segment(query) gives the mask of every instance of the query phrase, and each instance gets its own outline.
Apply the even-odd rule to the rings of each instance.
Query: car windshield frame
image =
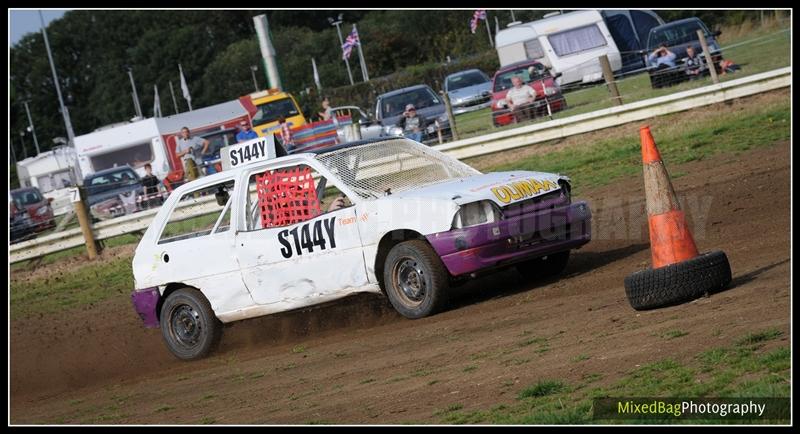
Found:
[[[264,103],[263,103],[256,106],[257,111],[252,120],[253,128],[266,124],[278,121],[282,116],[287,119],[296,116],[300,115],[300,111],[295,102],[290,96],[281,98]]]
[[[379,99],[382,118],[389,118],[401,115],[405,110],[406,104],[413,104],[418,111],[425,108],[437,106],[443,104],[439,98],[430,88],[426,86],[383,97]],[[431,97],[427,100],[423,100],[425,96]],[[392,110],[386,110],[391,105]]]
[[[708,33],[702,22],[695,20],[685,22],[652,29],[648,37],[647,46],[650,53],[662,44],[668,47],[672,47],[692,42],[697,40],[696,30],[701,30],[705,33]],[[681,31],[682,35],[674,39],[665,39],[662,35],[666,36],[678,34],[678,29],[685,29],[690,27],[690,31]],[[655,38],[659,35],[659,39]]]
[[[507,90],[512,87],[511,80],[512,77],[522,75],[524,85],[530,82],[547,78],[551,76],[548,69],[542,63],[535,63],[510,70],[498,73],[494,80],[493,87],[493,92],[499,92]],[[530,67],[534,67],[539,72],[538,76],[531,78],[528,71]],[[507,82],[507,86],[500,86],[506,84]]]
[[[456,159],[406,138],[394,138],[345,147],[333,151],[316,154],[315,159],[325,167],[330,174],[359,197],[367,200],[376,199],[414,189],[482,174],[478,170]]]
[[[139,185],[141,182],[134,170],[130,168],[124,169],[104,174],[94,175],[86,180],[85,184],[90,195],[130,185]],[[131,175],[131,179],[123,180],[122,177],[125,173]],[[96,183],[96,180],[105,179],[109,182],[101,183]]]
[[[481,71],[477,70],[473,70],[450,76],[447,78],[445,86],[448,92],[450,92],[469,87],[486,83],[492,80]],[[453,79],[462,79],[467,83],[462,85],[459,83],[458,87],[453,87]],[[471,80],[467,77],[477,77],[480,81]]]
[[[34,205],[43,201],[43,197],[40,192],[35,189],[30,189],[28,190],[24,190],[11,193],[13,201],[17,204],[17,207]],[[38,198],[37,200],[31,201],[25,200],[29,197],[29,193],[34,195],[34,199]]]

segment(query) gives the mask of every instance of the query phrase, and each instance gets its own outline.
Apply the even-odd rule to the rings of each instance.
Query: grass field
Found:
[[[621,379],[608,386],[596,386],[604,378],[600,373],[584,375],[581,382],[569,384],[553,379],[543,379],[519,391],[515,405],[503,405],[481,410],[463,411],[460,403],[454,402],[434,413],[446,424],[557,424],[618,423],[661,424],[682,423],[695,424],[714,423],[788,423],[788,420],[738,420],[734,421],[689,419],[685,420],[664,419],[620,420],[593,420],[593,399],[611,397],[745,397],[752,398],[790,396],[790,370],[791,352],[787,346],[764,348],[772,341],[781,337],[782,332],[773,328],[740,337],[734,346],[710,348],[697,356],[689,363],[682,364],[668,358],[632,370]],[[579,365],[583,360],[576,360],[572,362]]]
[[[769,26],[762,29],[751,29],[744,33],[736,31],[733,38],[720,38],[724,57],[742,66],[740,72],[719,76],[722,82],[791,65],[790,48],[790,34],[789,29]],[[712,84],[710,77],[659,89],[652,89],[647,73],[643,73],[619,79],[617,83],[623,102],[627,103],[692,89]],[[568,109],[554,114],[552,118],[557,119],[611,107],[613,102],[606,86],[602,84],[565,93]],[[516,128],[520,124],[496,127],[492,124],[490,107],[477,111],[463,114],[456,117],[456,128],[460,139]],[[549,118],[541,118],[531,122],[540,122],[549,120]]]

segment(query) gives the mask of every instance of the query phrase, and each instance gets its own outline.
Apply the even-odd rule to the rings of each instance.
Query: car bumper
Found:
[[[452,108],[453,114],[456,115],[470,112],[486,108],[491,106],[491,101],[492,100],[488,99],[484,102],[472,105],[454,105]]]
[[[452,276],[457,276],[506,265],[580,247],[591,240],[591,212],[586,202],[577,202],[560,208],[542,210],[487,224],[432,234],[426,237],[445,265]]]
[[[158,316],[157,307],[161,297],[160,293],[157,287],[153,287],[140,290],[134,290],[131,294],[132,302],[137,313],[143,321],[146,328],[157,328],[160,326]]]

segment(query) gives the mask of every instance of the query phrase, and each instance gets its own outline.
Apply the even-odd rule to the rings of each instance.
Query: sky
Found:
[[[16,44],[25,34],[33,32],[39,32],[41,29],[41,24],[38,12],[40,10],[9,10],[9,46]],[[45,22],[47,24],[54,20],[62,17],[67,10],[58,10],[52,9],[50,10],[42,10],[42,14]]]

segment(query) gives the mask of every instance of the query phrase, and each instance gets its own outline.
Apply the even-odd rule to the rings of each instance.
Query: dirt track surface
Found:
[[[626,300],[622,281],[627,274],[650,265],[641,178],[622,180],[598,189],[582,189],[594,212],[594,241],[574,253],[562,278],[526,283],[513,269],[461,286],[452,309],[432,317],[413,321],[400,318],[382,297],[361,294],[323,307],[240,322],[226,328],[221,347],[211,358],[191,363],[177,361],[164,349],[159,330],[144,329],[127,296],[58,315],[11,318],[11,423],[234,423],[370,423],[440,423],[436,411],[458,402],[466,411],[513,403],[519,390],[541,379],[556,379],[575,384],[591,372],[603,375],[598,384],[610,384],[637,366],[670,357],[682,362],[709,348],[729,345],[745,334],[775,327],[789,337],[789,270],[790,168],[788,141],[739,155],[723,154],[711,160],[666,167],[673,173],[686,173],[672,181],[683,199],[700,250],[724,249],[730,259],[734,280],[728,291],[682,305],[646,312],[633,311]],[[676,328],[689,333],[680,339],[664,340],[656,336]],[[533,337],[546,338],[549,350],[543,352],[535,345],[523,345]],[[578,355],[589,355],[590,359],[575,363]]]

